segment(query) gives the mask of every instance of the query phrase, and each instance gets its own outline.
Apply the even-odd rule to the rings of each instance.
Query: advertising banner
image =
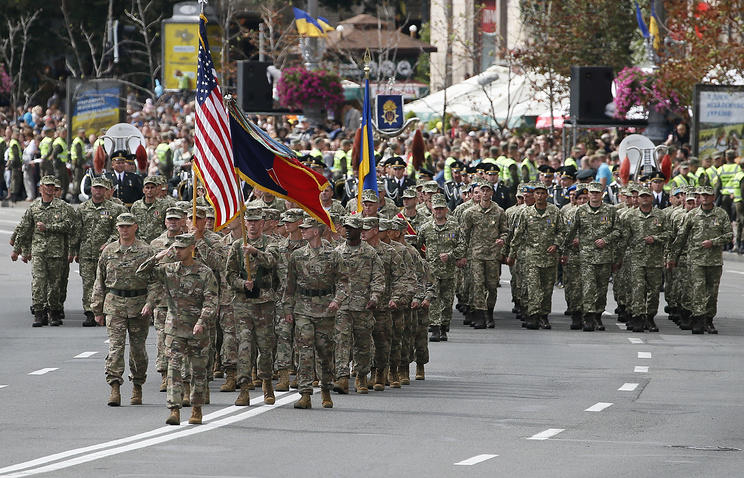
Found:
[[[693,150],[698,157],[703,158],[711,156],[715,153],[731,149],[737,151],[737,156],[744,156],[744,86],[728,86],[700,84],[695,86],[693,136]]]

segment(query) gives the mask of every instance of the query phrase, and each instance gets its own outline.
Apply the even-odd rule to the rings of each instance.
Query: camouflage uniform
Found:
[[[627,321],[627,315],[630,302],[630,296],[629,285],[630,281],[629,272],[629,266],[630,260],[624,251],[618,251],[615,255],[615,260],[621,263],[619,268],[613,274],[613,294],[619,310],[623,313],[621,318],[620,313],[618,319]],[[617,209],[617,228],[621,231],[627,231],[625,224],[627,214],[636,209],[635,207],[626,207]]]
[[[416,263],[407,246],[395,241],[388,242],[396,251],[403,261],[396,265],[401,269],[400,280],[394,286],[400,290],[400,302],[397,303],[397,309],[391,310],[392,328],[391,341],[390,368],[393,375],[397,374],[397,367],[401,360],[403,341],[403,337],[406,324],[406,317],[410,311],[410,305],[414,296],[416,287],[415,276]],[[388,229],[392,229],[394,224],[388,224]]]
[[[429,312],[439,294],[438,286],[439,282],[431,272],[431,268],[428,262],[422,258],[420,262],[422,271],[423,281],[419,284],[422,284],[414,298],[420,302],[428,300],[430,304],[429,308],[420,307],[416,310],[412,311],[414,321],[413,328],[413,348],[414,346],[413,358],[418,365],[422,366],[429,361],[428,341],[427,335],[429,324]]]
[[[582,294],[581,263],[580,259],[579,246],[574,246],[572,242],[566,242],[563,253],[567,260],[563,267],[563,272],[564,294],[567,305],[567,311],[572,317],[576,327],[581,323],[582,311]],[[578,206],[572,204],[568,204],[561,209],[565,226],[568,231],[571,228]]]
[[[157,352],[156,363],[156,369],[160,374],[167,373],[168,365],[167,353],[165,343],[166,336],[165,331],[165,323],[167,315],[167,299],[162,285],[158,283],[150,286],[156,291],[153,296],[155,301],[153,305],[153,322],[157,334],[156,347]],[[168,248],[175,242],[177,235],[169,236],[167,230],[150,243],[154,253],[157,253]],[[172,262],[172,259],[166,258],[161,259],[162,263]]]
[[[510,272],[510,284],[512,300],[515,310],[520,311],[523,304],[521,302],[521,276],[519,272],[520,264],[516,263],[509,266]],[[511,247],[511,243],[514,236],[513,233],[515,229],[518,217],[527,206],[523,204],[512,206],[505,211],[507,219],[507,226],[509,230],[504,250],[504,254],[508,256]]]
[[[165,229],[164,223],[166,210],[168,207],[168,202],[161,199],[155,199],[153,203],[147,204],[144,197],[133,203],[130,210],[135,217],[138,225],[137,237],[148,243],[158,237]]]
[[[275,367],[277,371],[294,369],[294,324],[286,319],[283,313],[282,298],[286,287],[287,271],[290,255],[296,250],[306,245],[306,241],[302,239],[294,240],[288,237],[279,242],[276,247],[277,253],[277,263],[276,268],[278,279],[275,325],[276,341],[276,346]]]

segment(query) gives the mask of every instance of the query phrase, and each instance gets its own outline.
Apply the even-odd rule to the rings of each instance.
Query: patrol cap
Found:
[[[379,198],[377,194],[374,190],[369,189],[365,189],[362,193],[362,202],[379,202]]]
[[[363,225],[363,219],[358,215],[350,215],[345,217],[343,225],[346,227],[357,229],[362,229]]]
[[[264,218],[268,220],[279,220],[280,218],[280,211],[274,208],[267,208],[263,210],[263,212]]]
[[[198,206],[195,208],[196,210],[196,217],[200,219],[206,218],[206,208],[202,206]],[[187,213],[189,217],[193,217],[194,213],[194,209],[193,207],[189,208]]]
[[[486,181],[483,181],[478,184],[478,185],[481,189],[485,188],[493,190],[494,189],[492,184],[490,182]]]
[[[682,161],[679,166],[681,168],[689,168],[689,162],[687,161]]]
[[[407,167],[405,161],[400,157],[396,156],[388,159],[387,163],[387,167],[388,165],[394,169],[399,169]]]
[[[62,185],[60,179],[55,177],[54,182],[55,187],[61,189],[62,187]]]
[[[416,180],[415,188],[418,189],[423,187],[427,180],[425,179],[420,178]]]
[[[244,221],[255,221],[264,219],[264,210],[259,206],[250,206],[245,209],[244,216]]]
[[[638,196],[647,195],[653,196],[651,190],[646,187],[640,187],[638,191]]]
[[[55,180],[56,180],[55,176],[51,175],[46,175],[41,178],[40,184],[43,185],[55,185]]]
[[[522,197],[523,199],[524,195],[524,194],[521,189],[517,191],[515,195],[517,197]]]
[[[181,219],[185,217],[185,212],[181,209],[177,207],[170,207],[166,209],[166,213],[165,218],[168,219]]]
[[[91,187],[101,187],[108,188],[107,180],[105,178],[101,177],[94,177],[91,181]]]
[[[545,186],[545,184],[541,182],[539,182],[534,185],[533,190],[542,189],[546,191],[547,191],[547,186]]]
[[[694,156],[689,156],[688,161],[688,163],[692,166],[698,166],[700,165],[700,161],[698,157]]]
[[[736,150],[730,149],[729,149],[725,151],[725,155],[727,159],[732,159],[736,158]]]
[[[294,208],[286,210],[284,214],[285,222],[292,223],[303,220],[304,216],[304,211],[299,208]]]
[[[118,216],[117,217],[116,225],[119,226],[127,226],[136,224],[136,221],[134,215],[130,213],[123,213]]]
[[[432,204],[432,208],[447,208],[447,204],[444,195],[440,194],[435,194],[432,198],[431,202]]]
[[[379,228],[379,219],[376,217],[366,217],[362,219],[362,229],[365,230],[370,230],[375,228]]]
[[[192,206],[192,203],[188,201],[177,201],[175,205],[175,206],[180,208],[184,211],[186,211],[191,210]]]
[[[206,207],[206,218],[213,219],[215,219],[216,218],[214,208],[210,207]]]
[[[153,175],[150,175],[145,178],[143,182],[143,186],[148,184],[159,185],[160,183],[158,177]]]
[[[587,188],[588,192],[597,192],[601,193],[604,192],[604,188],[601,183],[597,182],[592,182],[587,185]]]
[[[423,192],[426,193],[436,193],[440,190],[439,185],[436,181],[430,180],[425,183],[423,187]]]
[[[304,229],[316,227],[320,227],[321,224],[313,218],[311,217],[306,217],[303,221],[303,223],[299,225],[299,227]]]
[[[113,189],[113,183],[110,178],[104,177],[103,178],[103,179],[107,188],[109,189]]]
[[[678,187],[673,188],[671,192],[672,196],[676,196],[680,194],[684,193],[684,191],[682,187],[678,186]]]
[[[408,229],[408,223],[405,219],[396,216],[392,220],[393,228],[398,230],[401,231],[407,231]]]
[[[417,194],[415,188],[411,187],[409,187],[404,190],[402,197],[404,199],[412,199],[417,197]]]
[[[712,187],[708,186],[702,186],[698,188],[698,194],[705,195],[714,195],[714,192]]]
[[[174,243],[173,241],[173,246],[177,248],[185,248],[190,246],[195,243],[195,239],[194,234],[190,233],[182,234],[176,236]]]
[[[386,231],[393,228],[390,220],[386,218],[379,218],[378,222],[378,226],[380,231]]]

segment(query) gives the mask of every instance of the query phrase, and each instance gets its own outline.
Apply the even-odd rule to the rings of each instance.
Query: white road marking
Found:
[[[590,412],[598,412],[603,410],[613,405],[613,403],[601,402],[599,402],[594,405],[586,409],[585,411]]]
[[[637,383],[625,383],[617,390],[620,391],[635,391],[639,384]]]
[[[744,275],[744,272],[740,271],[728,270],[724,272],[728,272],[737,274]]]
[[[627,330],[627,325],[624,323],[616,323],[616,325],[619,329],[623,330]]]
[[[15,225],[19,224],[20,220],[16,221],[4,219],[0,219],[0,222],[3,223],[14,225]]]
[[[652,357],[652,353],[650,352],[639,352],[638,351],[637,356],[639,359],[651,359]]]
[[[4,384],[2,385],[0,385],[0,389],[7,387],[9,385]]]
[[[43,375],[49,372],[55,371],[59,369],[57,368],[42,368],[44,369],[37,370],[30,373],[27,375]]]
[[[529,440],[546,440],[566,430],[564,429],[548,429],[544,431],[527,438]]]
[[[241,407],[231,406],[203,417],[205,423],[199,426],[189,425],[187,418],[182,417],[183,423],[180,427],[167,426],[129,437],[71,450],[6,467],[0,469],[1,477],[21,477],[34,475],[67,468],[99,459],[151,446],[223,427],[266,412],[289,403],[299,398],[299,394],[295,392],[289,392],[285,396],[278,398],[275,405],[264,405],[251,408],[241,413],[215,421],[206,421],[214,418],[230,413]],[[72,456],[84,454],[84,455],[37,468],[33,467]]]
[[[99,352],[91,351],[87,351],[89,352],[83,352],[75,356],[74,358],[78,359],[81,358],[88,358],[94,355]]]
[[[634,371],[634,372],[639,373],[648,373],[649,369],[649,367],[647,366],[635,366]]]
[[[638,338],[628,338],[631,344],[642,344],[644,343],[642,339]]]
[[[2,230],[0,230],[0,233],[10,235],[14,234],[13,233],[12,231]]]
[[[474,465],[495,457],[498,457],[498,455],[492,454],[481,454],[453,464],[456,465],[460,465],[467,466]]]
[[[110,344],[110,339],[106,339],[104,342],[104,344]]]

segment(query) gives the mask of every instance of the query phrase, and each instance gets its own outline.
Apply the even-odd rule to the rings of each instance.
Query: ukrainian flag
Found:
[[[335,28],[331,26],[329,21],[326,18],[322,17],[318,17],[317,20],[318,25],[320,26],[324,33],[330,32],[335,30]]]
[[[371,108],[369,86],[369,81],[365,78],[365,86],[361,130],[361,148],[358,173],[357,211],[361,213],[362,205],[362,194],[363,190],[368,189],[374,190],[378,195],[374,145],[371,116]]]
[[[296,25],[298,32],[301,36],[312,37],[320,37],[325,36],[325,30],[310,14],[303,10],[293,7]]]

